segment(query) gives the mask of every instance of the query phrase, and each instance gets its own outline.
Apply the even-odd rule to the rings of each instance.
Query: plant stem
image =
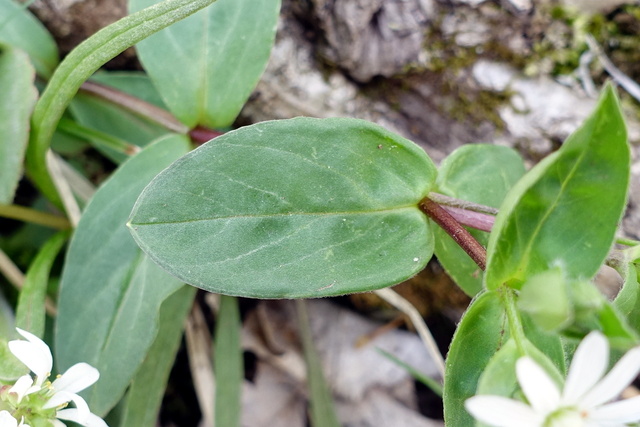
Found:
[[[72,226],[67,219],[63,217],[43,212],[37,210],[16,205],[0,205],[0,217],[15,219],[20,221],[33,223],[61,230],[68,229]]]
[[[214,138],[223,134],[224,132],[214,130],[201,126],[197,126],[189,132],[189,136],[192,142],[196,143],[196,144],[200,145]]]
[[[457,221],[463,225],[483,231],[490,232],[495,221],[495,217],[491,215],[472,211],[461,208],[446,206],[441,206]]]
[[[502,295],[503,305],[505,309],[509,326],[509,331],[511,336],[514,340],[519,351],[522,356],[526,355],[526,351],[524,342],[526,338],[519,314],[515,304],[515,290],[507,286],[502,286],[500,290]]]
[[[616,239],[615,243],[627,246],[635,246],[640,245],[640,241],[635,240],[621,237],[616,238]]]
[[[438,193],[430,192],[428,196],[430,199],[441,205],[446,206],[453,207],[494,216],[498,214],[498,209],[488,206],[472,202],[451,197],[444,195]]]
[[[58,129],[70,135],[92,142],[97,145],[114,150],[120,153],[130,156],[136,154],[141,150],[140,147],[131,144],[124,140],[94,129],[88,128],[77,123],[69,119],[61,118],[59,124]]]
[[[185,134],[189,131],[188,127],[182,123],[168,111],[134,96],[128,94],[108,86],[90,81],[85,81],[81,87],[81,91],[96,96],[126,109],[135,114],[151,121],[173,132]]]
[[[456,243],[465,251],[480,268],[484,271],[486,267],[486,250],[462,225],[441,206],[437,203],[426,196],[418,205],[420,209],[453,238]]]
[[[99,97],[163,127],[170,131],[182,134],[188,134],[191,140],[198,145],[202,144],[214,138],[223,134],[223,132],[218,131],[201,126],[198,126],[190,130],[168,111],[147,102],[143,100],[108,86],[93,82],[88,81],[82,84],[81,90],[92,95]]]

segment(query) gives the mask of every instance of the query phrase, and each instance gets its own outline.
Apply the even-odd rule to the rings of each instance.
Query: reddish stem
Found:
[[[189,137],[195,144],[200,145],[210,140],[223,134],[223,132],[218,131],[211,129],[198,125],[198,126],[189,131]]]
[[[495,217],[491,215],[481,213],[468,210],[462,208],[447,206],[440,206],[444,209],[457,221],[462,225],[474,228],[486,232],[490,232],[495,221]]]
[[[451,236],[454,240],[472,259],[484,272],[486,266],[486,250],[458,221],[441,206],[427,197],[426,197],[419,202],[419,208],[446,232]]]

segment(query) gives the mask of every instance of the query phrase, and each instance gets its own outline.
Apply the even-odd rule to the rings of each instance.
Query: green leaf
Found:
[[[525,172],[523,161],[517,152],[507,147],[484,144],[470,144],[458,148],[443,161],[439,169],[436,187],[438,192],[453,197],[497,208],[499,207],[508,191]],[[439,227],[435,229],[435,253],[439,261],[453,279],[468,295],[473,296],[482,289],[483,273],[475,263],[446,232]],[[485,247],[489,239],[489,233],[470,228],[470,233]]]
[[[39,76],[48,79],[51,75],[58,64],[58,53],[56,43],[42,24],[26,9],[27,5],[18,3],[11,0],[0,0],[0,41],[18,48],[26,52],[30,57]]]
[[[453,426],[466,426],[473,425],[473,419],[464,408],[464,401],[475,394],[482,373],[493,356],[502,347],[504,338],[503,333],[506,322],[505,312],[501,305],[498,291],[488,291],[480,294],[474,299],[462,318],[453,338],[446,361],[443,402],[445,424]]]
[[[163,302],[160,311],[159,328],[157,336],[149,350],[143,363],[133,379],[126,398],[124,407],[120,415],[120,427],[151,427],[155,426],[171,369],[180,344],[183,330],[183,321],[188,314],[194,298],[196,289],[190,286],[183,286]]]
[[[257,83],[267,63],[274,40],[281,0],[219,0],[216,4],[186,19],[139,43],[136,48],[140,59],[170,109],[178,119],[191,128],[200,125],[217,128],[231,125]],[[134,11],[153,4],[158,0],[129,0],[130,9]]]
[[[526,345],[525,350],[528,356],[533,358],[550,373],[554,374],[557,381],[561,382],[566,372],[566,368],[565,361],[566,357],[565,352],[561,338],[557,333],[550,333],[543,330],[525,313],[520,313],[520,318],[526,338]]]
[[[214,369],[216,386],[215,403],[215,426],[239,427],[242,409],[241,394],[242,384],[244,379],[243,356],[240,342],[241,328],[242,327],[237,298],[221,295],[220,308],[217,320],[214,349]]]
[[[56,360],[60,372],[78,362],[86,362],[96,367],[103,375],[87,395],[90,407],[99,415],[103,415],[117,403],[143,360],[156,335],[159,308],[162,302],[183,284],[167,275],[142,254],[128,233],[124,224],[137,196],[152,177],[173,161],[188,151],[189,143],[185,137],[172,135],[162,138],[122,165],[98,191],[87,206],[71,241],[61,281],[55,337]]]
[[[519,389],[515,371],[515,365],[517,360],[522,356],[513,339],[509,339],[491,358],[481,375],[478,383],[477,394],[485,394],[511,397]]]
[[[627,350],[637,345],[639,340],[639,337],[637,332],[630,328],[625,319],[609,301],[605,301],[598,313],[598,319],[603,332],[609,339],[612,346],[622,349]]]
[[[70,110],[79,123],[90,128],[115,136],[132,144],[143,147],[159,137],[169,132],[160,126],[121,108],[112,103],[91,95],[81,93],[76,96],[70,106]],[[120,163],[127,159],[127,155],[114,150],[95,145],[99,150],[116,163]]]
[[[502,206],[489,241],[485,286],[492,290],[505,283],[518,289],[528,277],[557,265],[563,267],[568,279],[590,278],[595,274],[607,255],[614,241],[616,228],[624,209],[629,178],[630,156],[623,117],[613,88],[609,85],[605,89],[595,111],[576,132],[570,136],[559,151],[548,157],[527,173],[510,192]]]
[[[322,119],[298,118],[256,124],[220,136],[190,153],[157,176],[141,195],[132,212],[129,227],[139,246],[165,269],[188,283],[206,290],[229,295],[274,298],[318,297],[377,289],[397,283],[419,272],[430,259],[433,249],[432,230],[425,216],[416,205],[430,190],[435,179],[435,167],[424,151],[414,144],[371,123],[353,119]]]
[[[9,350],[7,345],[8,341],[17,338],[17,333],[15,329],[15,320],[13,311],[11,307],[0,291],[0,381],[14,381],[21,376],[28,373],[28,368],[17,359],[13,355]]]
[[[546,331],[555,331],[560,330],[568,326],[573,320],[573,312],[572,301],[570,301],[565,277],[560,268],[556,268],[540,273],[533,276],[526,281],[522,287],[518,300],[518,308],[523,312],[528,314],[537,325]]]
[[[339,427],[340,425],[333,402],[333,397],[329,387],[325,379],[321,363],[313,342],[313,338],[306,306],[306,302],[299,299],[296,303],[296,308],[304,356],[307,368],[307,378],[309,390],[310,410],[310,421],[311,427]]]
[[[146,37],[190,15],[214,2],[216,0],[166,0],[158,4],[123,18],[99,31],[83,42],[66,56],[52,77],[34,109],[32,120],[32,130],[26,156],[27,168],[33,181],[46,197],[59,207],[63,207],[60,198],[47,169],[45,155],[50,146],[52,136],[62,115],[83,82],[109,60]]]
[[[613,304],[617,309],[625,318],[630,325],[636,332],[640,332],[640,285],[639,281],[640,275],[640,267],[637,262],[627,261],[619,266],[619,271],[624,280],[622,288],[614,300]]]
[[[25,278],[24,285],[20,293],[16,312],[16,326],[33,334],[41,338],[44,336],[45,328],[45,300],[51,267],[60,250],[69,237],[70,233],[67,230],[56,234],[52,237],[44,244],[31,264]]]
[[[9,382],[17,380],[21,376],[29,373],[29,369],[16,358],[10,351],[7,344],[9,340],[4,338],[0,338],[0,380]]]
[[[158,91],[147,74],[139,71],[106,71],[102,70],[95,73],[90,79],[93,82],[112,87],[118,90],[163,109],[167,109]]]
[[[540,366],[545,370],[550,377],[560,387],[564,381],[564,377],[560,372],[557,365],[545,354],[537,347],[528,340],[524,340],[522,344],[523,349],[519,349],[514,339],[509,339],[502,348],[496,352],[487,365],[480,378],[476,394],[482,394],[497,395],[507,397],[511,397],[520,387],[517,380],[516,373],[516,361],[525,355],[531,358]],[[560,341],[556,335],[557,342],[561,349]],[[562,365],[564,368],[564,359],[562,359]],[[561,351],[561,357],[565,356]]]
[[[33,83],[35,75],[34,70],[27,55],[22,51],[0,42],[0,204],[8,204],[12,203],[17,185],[22,176],[22,166],[29,136],[30,116],[37,97],[37,91]],[[4,16],[1,11],[5,1],[0,1],[0,17]]]

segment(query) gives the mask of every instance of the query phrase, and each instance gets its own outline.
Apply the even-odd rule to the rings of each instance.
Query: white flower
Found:
[[[63,374],[50,384],[47,380],[51,373],[53,361],[50,349],[46,344],[36,336],[26,331],[16,328],[18,332],[28,341],[16,340],[8,342],[9,350],[34,373],[35,379],[28,375],[19,378],[8,392],[17,394],[17,405],[26,397],[34,393],[41,393],[48,399],[41,408],[45,410],[55,408],[56,412],[56,418],[72,421],[86,427],[107,427],[106,423],[99,417],[91,413],[85,400],[76,393],[95,383],[99,378],[98,370],[86,363],[79,363],[72,366]],[[55,420],[51,420],[55,426],[65,426],[62,422]],[[75,408],[66,408],[71,401],[75,404]],[[0,423],[0,427],[5,425]]]
[[[616,364],[607,375],[603,377],[609,363],[609,347],[607,339],[599,332],[595,331],[587,335],[577,348],[562,392],[544,370],[529,357],[523,357],[516,362],[516,376],[523,392],[530,404],[500,396],[480,395],[472,397],[465,402],[466,410],[480,421],[495,427],[599,427],[610,426],[621,427],[628,423],[640,421],[640,396],[610,403],[606,403],[617,397],[636,377],[640,371],[640,347],[636,347],[627,352]]]

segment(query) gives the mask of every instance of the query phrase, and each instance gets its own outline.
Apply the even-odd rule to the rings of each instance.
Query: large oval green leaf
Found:
[[[198,124],[211,127],[223,127],[231,125],[256,85],[266,66],[274,39],[281,0],[217,0],[213,5],[184,20],[173,25],[137,44],[138,56],[170,109],[186,126],[193,127]],[[130,10],[135,11],[150,6],[160,0],[129,0]]]
[[[317,297],[376,289],[394,284],[416,274],[427,263],[433,252],[432,229],[416,205],[430,190],[435,179],[435,167],[425,152],[413,143],[378,126],[361,120],[297,118],[256,124],[226,134],[209,142],[185,156],[155,178],[140,196],[131,215],[129,226],[140,247],[165,269],[190,284],[214,292],[238,296],[265,298]]]
[[[590,278],[595,274],[607,255],[613,243],[616,228],[624,210],[630,172],[630,152],[626,137],[626,129],[618,100],[612,87],[607,85],[595,111],[576,132],[567,139],[559,151],[548,157],[526,174],[509,193],[500,209],[489,241],[485,285],[492,290],[505,283],[518,289],[526,279],[555,265],[561,265],[569,278]]]
[[[96,193],[86,208],[71,241],[61,280],[55,334],[56,360],[60,373],[77,362],[86,362],[98,368],[102,375],[99,381],[85,393],[90,406],[95,413],[103,416],[118,402],[141,364],[156,336],[160,306],[165,299],[184,284],[168,275],[142,253],[131,238],[124,224],[137,197],[147,183],[162,169],[188,151],[189,141],[185,136],[169,135],[150,145],[122,165]]]

